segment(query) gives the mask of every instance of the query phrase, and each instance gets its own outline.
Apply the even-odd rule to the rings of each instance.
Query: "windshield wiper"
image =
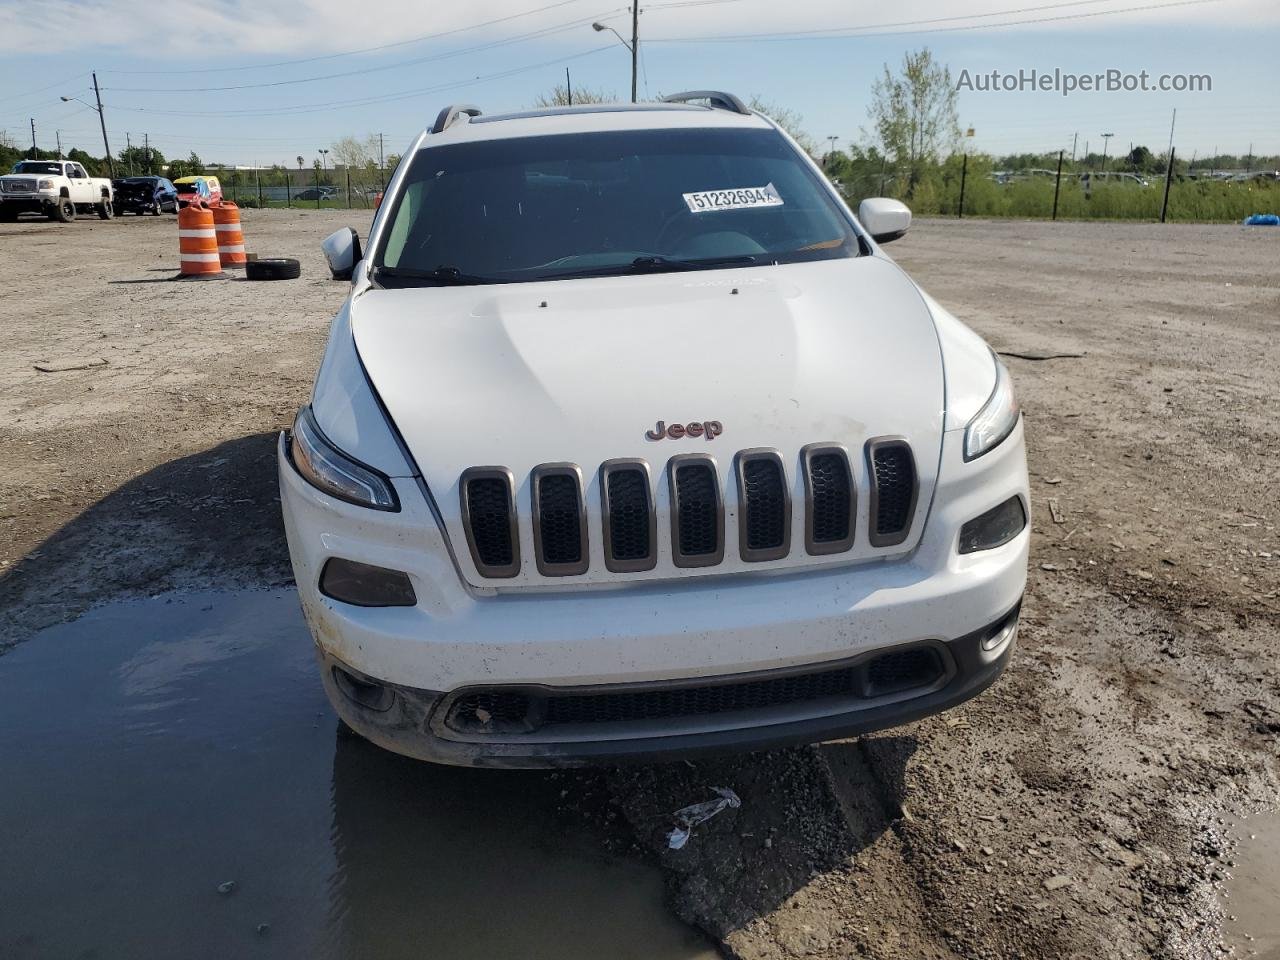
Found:
[[[578,277],[604,276],[668,272],[703,269],[725,266],[744,266],[756,263],[757,257],[753,255],[745,255],[688,259],[670,258],[659,255],[643,255],[635,258],[629,263],[595,267],[541,274],[537,279],[562,279]]]
[[[407,268],[396,268],[378,265],[374,267],[371,274],[371,279],[383,287],[382,279],[390,280],[393,286],[412,286],[481,285],[508,282],[503,279],[464,273],[455,266],[445,265],[429,270],[419,270]]]

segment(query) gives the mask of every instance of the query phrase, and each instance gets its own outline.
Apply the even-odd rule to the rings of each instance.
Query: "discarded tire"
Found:
[[[279,280],[294,279],[300,277],[300,264],[298,260],[290,258],[264,258],[248,261],[245,265],[245,277],[250,280]]]

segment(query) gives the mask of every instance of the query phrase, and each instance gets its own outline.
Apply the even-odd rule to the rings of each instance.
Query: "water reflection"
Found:
[[[114,605],[48,630],[0,660],[0,957],[371,957],[376,958],[563,957],[710,958],[715,954],[663,911],[657,873],[636,864],[609,859],[565,811],[564,783],[546,775],[439,768],[396,757],[357,740],[338,736],[314,671],[310,643],[291,592],[195,595]],[[217,892],[223,881],[235,881],[231,893]]]

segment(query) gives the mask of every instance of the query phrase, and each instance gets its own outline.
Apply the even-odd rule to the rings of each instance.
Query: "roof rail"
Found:
[[[481,111],[478,107],[467,104],[453,104],[441,110],[431,128],[431,133],[438,134],[446,129],[462,115],[473,117],[481,115]]]
[[[708,100],[710,107],[727,110],[744,115],[752,115],[753,111],[748,107],[735,95],[721,91],[705,90],[698,90],[679,93],[663,97],[663,102],[678,103],[686,103],[697,100]]]

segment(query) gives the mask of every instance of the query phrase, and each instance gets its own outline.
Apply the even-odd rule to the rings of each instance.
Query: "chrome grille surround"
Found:
[[[588,527],[581,469],[573,463],[551,463],[537,466],[532,472],[530,487],[536,562],[539,573],[548,577],[578,575],[586,572],[589,567]]]
[[[751,448],[737,453],[735,470],[738,494],[738,523],[740,556],[744,562],[757,562],[782,559],[789,553],[791,536],[791,496],[783,458],[777,450],[766,448]]]

